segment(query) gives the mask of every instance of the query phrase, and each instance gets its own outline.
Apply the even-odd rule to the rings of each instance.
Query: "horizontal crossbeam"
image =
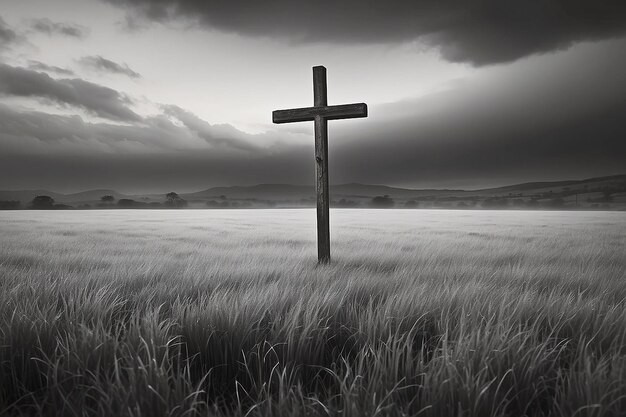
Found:
[[[311,107],[272,111],[273,123],[279,124],[284,123],[307,121],[313,121],[316,116],[320,116],[327,120],[359,118],[367,117],[368,112],[366,103],[356,103],[352,104],[325,106]]]

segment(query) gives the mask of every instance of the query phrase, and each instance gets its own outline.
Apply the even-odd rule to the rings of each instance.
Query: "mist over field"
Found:
[[[305,210],[175,210],[7,211],[0,214],[0,414],[16,415],[151,416],[278,416],[283,415],[414,416],[619,416],[626,407],[626,216],[621,212],[455,211],[425,210],[332,210],[333,263],[315,265],[315,211]]]

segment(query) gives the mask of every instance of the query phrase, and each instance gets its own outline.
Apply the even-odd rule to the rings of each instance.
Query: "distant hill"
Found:
[[[0,201],[16,200],[26,204],[33,200],[37,195],[46,195],[52,197],[56,202],[70,204],[77,204],[98,202],[103,195],[112,195],[117,200],[121,198],[133,198],[112,190],[103,189],[91,190],[75,193],[67,194],[63,194],[51,191],[38,189],[40,190],[27,190],[5,191],[0,191]]]
[[[459,202],[458,206],[467,206],[461,201],[467,201],[472,206],[483,200],[511,199],[515,198],[527,201],[537,201],[560,198],[567,203],[571,201],[588,203],[592,206],[604,202],[601,198],[606,190],[612,190],[611,202],[626,203],[626,174],[577,180],[524,183],[500,187],[474,190],[434,189],[413,189],[367,184],[354,183],[330,185],[331,200],[345,205],[366,207],[373,197],[386,195],[401,204],[413,201],[422,207],[450,206],[442,202]],[[181,197],[188,202],[190,207],[265,207],[269,206],[290,207],[312,206],[315,200],[315,191],[313,185],[267,184],[248,186],[215,187],[192,193],[180,193]],[[25,207],[36,195],[49,195],[58,203],[76,206],[86,204],[98,207],[102,195],[111,195],[116,199],[130,199],[146,204],[153,203],[153,208],[165,201],[165,194],[126,195],[109,189],[97,189],[69,194],[63,194],[45,190],[28,190],[0,191],[0,201],[19,200]],[[418,202],[431,202],[425,205]]]
[[[331,196],[335,198],[346,197],[354,197],[369,198],[379,195],[387,195],[398,198],[415,198],[427,196],[465,196],[469,195],[484,196],[505,196],[511,193],[516,194],[522,193],[527,195],[544,192],[551,189],[558,189],[566,187],[584,190],[585,186],[589,188],[604,186],[626,186],[626,175],[617,175],[579,180],[572,180],[553,182],[542,182],[524,183],[501,187],[473,190],[447,189],[413,189],[376,185],[353,183],[334,185],[330,185]],[[314,197],[314,186],[309,185],[269,184],[261,184],[252,186],[215,187],[199,192],[183,194],[183,198],[191,199],[218,198],[222,196],[229,198],[289,199]]]
[[[90,190],[66,195],[62,198],[67,202],[88,202],[99,201],[102,196],[107,195],[111,195],[117,200],[124,198],[131,198],[133,197],[123,194],[119,193],[113,190],[101,189],[97,190]]]
[[[197,199],[226,197],[231,198],[291,199],[311,198],[315,196],[315,189],[313,185],[266,184],[260,184],[251,186],[215,187],[203,191],[181,195],[182,197],[190,200]],[[421,195],[438,195],[463,193],[463,190],[438,190],[434,189],[418,190],[386,186],[384,185],[374,185],[355,183],[330,185],[330,192],[332,197],[353,197],[370,198],[379,195],[387,195],[399,197],[405,197]]]
[[[478,190],[474,192],[487,193],[494,193],[499,194],[513,192],[541,192],[552,189],[553,190],[567,187],[571,189],[582,189],[594,186],[623,186],[626,182],[626,175],[615,175],[613,176],[596,177],[587,179],[551,182],[537,182],[525,183],[488,189]]]

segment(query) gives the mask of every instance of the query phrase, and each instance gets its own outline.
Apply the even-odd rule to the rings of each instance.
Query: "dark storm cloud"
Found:
[[[104,0],[111,3],[127,7],[138,15],[157,21],[165,21],[177,17],[187,18],[212,28],[249,35],[277,37],[296,42],[384,43],[421,39],[440,48],[442,55],[448,60],[479,65],[512,61],[528,55],[566,48],[576,42],[605,39],[626,34],[626,3],[622,0],[481,0],[403,0],[388,2],[377,0],[275,0],[265,1],[145,0]]]
[[[626,40],[577,47],[577,51],[549,58],[537,57],[511,67],[493,67],[454,85],[448,90],[417,99],[385,105],[371,105],[369,118],[329,122],[330,174],[332,183],[358,182],[425,187],[483,187],[518,182],[589,177],[624,173],[624,156],[626,152],[626,71]],[[14,110],[0,104],[0,188],[49,188],[61,190],[110,187],[122,190],[198,190],[213,185],[269,183],[313,183],[313,135],[301,146],[302,135],[290,133],[290,127],[276,126],[273,131],[258,135],[245,134],[229,125],[211,125],[184,109],[174,106],[163,106],[163,113],[126,126],[103,123],[87,123],[80,118]],[[310,126],[309,122],[294,127]]]
[[[87,67],[94,69],[98,71],[106,72],[125,75],[131,78],[139,78],[142,76],[140,74],[134,71],[126,64],[120,64],[110,60],[98,55],[93,56],[86,56],[80,59],[80,63]]]
[[[32,184],[54,191],[67,192],[98,188],[94,184],[105,184],[109,187],[122,192],[165,192],[174,190],[178,192],[198,191],[214,185],[239,183],[255,184],[270,177],[276,183],[307,183],[312,174],[313,165],[311,161],[309,149],[301,149],[293,148],[291,153],[250,155],[244,158],[225,158],[208,151],[168,154],[129,154],[113,156],[102,153],[96,153],[73,156],[56,157],[51,155],[29,154],[22,155],[18,158],[0,153],[0,175],[10,172],[13,178],[0,177],[0,190],[33,188]]]
[[[134,149],[154,152],[163,149],[176,149],[178,139],[167,142],[172,136],[172,125],[168,122],[163,125],[159,125],[158,121],[153,119],[149,127],[141,127],[103,123],[89,123],[77,116],[55,115],[37,111],[23,112],[16,111],[6,106],[0,104],[0,132],[5,152],[29,153],[33,154],[42,153],[68,152],[74,154],[85,151],[125,153],[130,149]],[[60,150],[54,146],[63,146]]]
[[[47,18],[43,18],[39,19],[34,19],[30,21],[30,27],[35,31],[49,35],[55,35],[57,34],[77,38],[83,38],[87,36],[88,30],[86,27],[72,23],[54,22]]]
[[[28,60],[28,68],[32,70],[45,72],[54,73],[61,75],[70,76],[74,75],[73,71],[69,69],[51,65],[46,64],[42,62],[34,60]]]
[[[116,90],[79,79],[55,79],[46,74],[19,67],[14,67],[0,63],[0,94],[9,96],[41,98],[51,100],[62,105],[67,105],[81,108],[93,114],[104,118],[121,121],[139,121],[140,117],[128,107],[130,103],[130,99]]]
[[[36,186],[58,189],[90,188],[97,184],[109,184],[119,189],[156,190],[164,188],[193,190],[215,182],[225,182],[235,179],[251,181],[267,177],[278,178],[305,171],[303,163],[309,160],[309,150],[296,147],[277,149],[273,146],[255,146],[255,142],[267,143],[268,135],[248,135],[227,125],[212,126],[190,113],[174,108],[166,109],[168,114],[145,118],[141,123],[133,126],[102,123],[89,123],[76,116],[53,115],[41,112],[17,111],[0,103],[0,189]],[[232,142],[225,140],[226,131],[236,136]],[[244,147],[240,142],[245,136],[253,143]],[[216,137],[210,137],[211,130]]]
[[[377,122],[371,126],[366,134],[357,135],[337,127],[334,136],[344,140],[331,144],[331,170],[335,182],[358,182],[392,184],[417,184],[423,186],[468,186],[473,188],[519,182],[552,180],[587,177],[625,173],[624,156],[626,152],[626,127],[623,122],[626,106],[626,101],[606,106],[600,113],[590,113],[566,124],[542,122],[529,126],[519,122],[511,122],[505,113],[482,108],[467,112],[467,107],[455,106],[448,114],[459,118],[455,121],[449,121],[440,116],[432,118],[421,117],[396,121],[396,126]],[[532,111],[526,116],[530,119],[541,119],[537,113]],[[422,103],[413,103],[416,110]]]
[[[514,68],[492,68],[469,81],[457,84],[448,91],[415,100],[371,108],[370,118],[359,121],[367,129],[365,134],[350,132],[347,125],[333,125],[331,135],[343,137],[342,143],[331,142],[333,172],[341,173],[337,181],[355,180],[373,182],[410,184],[422,181],[437,183],[499,184],[520,181],[587,177],[625,172],[626,139],[626,71],[626,41],[616,41],[603,46],[590,47],[552,59],[537,59],[519,64]]]
[[[601,79],[592,76],[601,68],[574,70],[559,83],[551,75],[531,89],[524,85],[528,69],[516,74],[493,74],[474,83],[460,85],[453,90],[417,100],[372,107],[369,119],[330,122],[330,170],[332,183],[355,182],[413,185],[419,187],[483,187],[535,180],[578,178],[623,173],[626,150],[626,126],[622,120],[626,112],[625,87],[613,88],[601,87]],[[252,145],[283,134],[281,128],[263,135],[248,135],[229,126],[210,125],[189,112],[173,106],[165,107],[163,115],[147,118],[140,124],[129,126],[84,122],[79,117],[57,116],[34,112],[18,112],[0,105],[0,188],[27,188],[78,189],[111,187],[123,190],[198,190],[213,185],[269,183],[313,183],[313,140],[302,146],[286,139],[266,148]],[[615,68],[605,69],[603,74],[608,85],[626,86],[626,76],[618,68],[626,59],[619,59]],[[597,80],[586,85],[579,81],[592,78]],[[529,71],[540,73],[546,69],[540,66]],[[508,100],[512,94],[519,100]]]

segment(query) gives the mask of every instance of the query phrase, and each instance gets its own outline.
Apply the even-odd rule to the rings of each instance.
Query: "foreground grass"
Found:
[[[133,211],[33,212],[0,212],[0,415],[151,416],[281,416],[294,415],[400,416],[626,416],[626,217],[625,213],[537,212],[402,211],[333,210],[333,264],[316,267],[313,210],[223,211]]]

